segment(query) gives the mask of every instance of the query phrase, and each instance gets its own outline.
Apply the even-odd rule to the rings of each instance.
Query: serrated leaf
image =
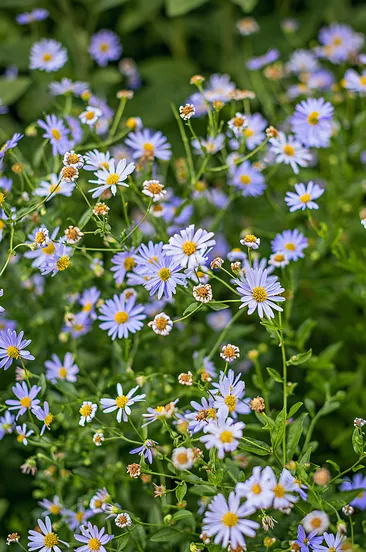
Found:
[[[308,351],[304,353],[300,353],[297,355],[292,356],[286,363],[288,365],[298,365],[302,364],[306,362],[311,358],[312,354],[312,349],[309,349]]]
[[[266,369],[271,378],[275,381],[279,383],[283,383],[283,380],[279,372],[272,368],[268,367]]]

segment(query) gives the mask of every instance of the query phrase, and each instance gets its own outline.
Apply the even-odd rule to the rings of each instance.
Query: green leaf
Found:
[[[187,307],[183,313],[183,316],[192,312],[199,306],[197,302],[193,302],[195,303],[192,303]]]
[[[88,222],[92,215],[90,208],[88,208],[83,214],[80,218],[78,223],[78,227],[82,229],[86,224]]]
[[[180,533],[176,530],[170,527],[166,527],[156,532],[150,539],[153,542],[167,542],[172,543],[178,539],[178,540],[181,538]]]
[[[27,77],[20,77],[16,79],[12,80],[7,79],[3,77],[4,78],[0,78],[0,97],[3,104],[8,106],[16,102],[25,92],[31,83],[31,79]]]
[[[273,449],[276,450],[282,440],[284,432],[286,431],[286,425],[285,414],[284,409],[282,409],[277,416],[275,422],[275,424],[271,432],[271,437]]]
[[[340,473],[340,468],[337,463],[331,460],[328,460],[325,462],[330,464],[336,469],[337,473]]]
[[[118,540],[117,552],[119,552],[124,549],[127,545],[129,541],[130,534],[128,533],[126,533],[122,535]]]
[[[330,504],[338,509],[350,503],[360,492],[364,491],[364,489],[352,489],[354,490],[345,491],[333,494],[326,492],[323,496],[324,500]]]
[[[195,495],[202,496],[212,496],[216,494],[216,492],[215,488],[208,485],[195,485],[189,489],[189,492]]]
[[[299,461],[302,466],[309,462],[311,457],[312,449],[310,446],[305,452],[302,457],[301,457]]]
[[[303,432],[303,424],[304,420],[308,415],[308,413],[303,413],[291,424],[288,432],[287,443],[287,460],[291,460],[295,452]]]
[[[288,418],[290,418],[300,409],[303,404],[302,402],[297,402],[291,407],[288,413]]]
[[[260,456],[264,456],[270,454],[272,451],[271,447],[267,443],[251,438],[242,438],[240,442],[239,448],[244,451],[259,455]]]
[[[209,0],[165,0],[165,4],[168,17],[174,17],[182,15],[199,7]]]
[[[269,374],[273,380],[279,383],[283,383],[283,380],[279,372],[272,368],[268,367],[266,369]]]
[[[213,310],[216,311],[220,311],[229,308],[229,305],[222,303],[213,303],[209,302],[207,305]]]
[[[187,492],[187,484],[184,482],[182,482],[177,488],[175,492],[176,496],[178,502],[182,502],[183,499]]]
[[[302,364],[306,362],[311,358],[312,354],[312,349],[309,349],[307,352],[292,356],[286,363],[288,365],[298,365]]]
[[[355,452],[358,456],[362,456],[364,447],[363,442],[363,438],[360,431],[356,426],[355,428],[352,435],[352,445]]]

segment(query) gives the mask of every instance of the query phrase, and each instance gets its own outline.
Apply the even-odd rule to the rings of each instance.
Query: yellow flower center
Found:
[[[363,498],[363,497],[365,493],[365,491],[360,491],[360,493],[358,493],[357,498]]]
[[[88,546],[90,550],[94,551],[98,551],[101,547],[101,543],[98,539],[94,538],[91,538],[88,542]]]
[[[281,253],[277,253],[276,255],[275,253],[274,260],[277,262],[283,262],[285,259],[284,255]]]
[[[86,312],[90,312],[92,308],[92,304],[93,303],[89,302],[82,308],[82,311]]]
[[[31,405],[31,398],[27,396],[25,397],[24,397],[19,400],[20,404],[23,408],[25,408],[29,409]]]
[[[77,164],[79,162],[79,158],[77,154],[73,153],[70,153],[67,158],[67,162],[72,165],[75,164]]]
[[[119,179],[119,175],[116,173],[112,173],[107,177],[106,181],[106,184],[110,186],[111,185],[115,185],[118,183]]]
[[[44,536],[44,546],[47,548],[51,548],[59,543],[57,534],[50,532]]]
[[[61,256],[56,263],[56,267],[59,271],[63,271],[69,268],[70,264],[71,264],[70,260],[68,256]]]
[[[60,141],[61,135],[61,134],[59,130],[55,128],[54,127],[51,131],[51,133],[54,139],[58,141],[59,139]]]
[[[257,239],[257,237],[255,235],[249,234],[245,236],[244,241],[250,243],[256,243]]]
[[[241,183],[244,185],[249,185],[251,182],[251,177],[248,175],[241,175],[240,178]]]
[[[268,295],[267,292],[264,287],[260,286],[256,286],[258,287],[254,287],[252,291],[253,299],[258,302],[263,302],[267,299]]]
[[[231,412],[235,411],[235,409],[237,402],[237,398],[233,395],[227,395],[225,398],[225,403],[229,410]]]
[[[52,504],[49,508],[50,513],[56,515],[60,513],[61,509],[61,507],[60,506],[56,504]]]
[[[183,245],[183,252],[188,256],[189,256],[195,253],[197,248],[196,243],[191,241],[186,241]]]
[[[85,114],[85,118],[88,120],[92,120],[95,116],[95,112],[93,111],[89,111]]]
[[[289,144],[286,144],[283,148],[283,152],[287,155],[292,157],[293,156],[295,155],[295,151],[294,147]]]
[[[159,330],[164,330],[166,328],[167,324],[167,320],[163,317],[160,317],[155,320],[155,324]]]
[[[153,410],[159,414],[165,413],[164,412],[165,409],[164,406],[158,406]]]
[[[136,263],[135,262],[133,258],[134,257],[126,257],[124,261],[124,268],[127,270],[132,270],[135,266]]]
[[[10,358],[19,359],[20,357],[20,352],[18,348],[14,346],[9,346],[7,349],[7,354]]]
[[[5,223],[2,221],[0,221],[0,230],[1,230],[5,227]]]
[[[183,452],[180,452],[176,457],[177,463],[179,464],[183,464],[187,463],[188,459],[188,457],[187,453]]]
[[[136,127],[137,123],[136,118],[132,117],[131,117],[127,119],[126,124],[127,127],[132,130]]]
[[[92,409],[91,405],[87,404],[80,408],[79,413],[82,415],[80,416],[86,417],[90,416],[92,413]]]
[[[60,185],[58,183],[56,184],[50,185],[49,190],[50,193],[54,192],[56,193],[60,193],[61,189]]]
[[[161,190],[162,192],[163,187],[161,184],[151,183],[147,188],[149,192],[150,192],[154,195],[160,194]]]
[[[109,49],[109,44],[107,43],[101,43],[100,46],[100,50],[103,52],[107,52]]]
[[[311,197],[309,193],[306,193],[301,196],[300,197],[300,201],[303,203],[308,203],[311,199]]]
[[[52,60],[53,56],[49,53],[44,53],[43,56],[43,61],[47,62]]]
[[[343,41],[342,40],[340,37],[334,37],[333,42],[332,40],[332,44],[335,46],[338,46],[342,44]]]
[[[116,398],[116,404],[118,408],[122,408],[123,409],[127,404],[129,399],[125,395],[121,395]]]
[[[315,529],[317,529],[321,526],[322,522],[320,518],[318,517],[314,517],[310,522],[311,526]]]
[[[274,488],[273,490],[274,494],[277,498],[283,498],[285,495],[285,491],[284,487],[280,484],[277,484]]]
[[[289,242],[285,244],[285,249],[289,250],[290,251],[295,251],[296,247],[292,242]]]
[[[0,205],[1,207],[4,202],[6,198],[4,193],[0,192]]]
[[[247,127],[244,131],[245,136],[248,138],[254,135],[254,131],[252,129],[248,128]]]
[[[154,153],[154,145],[148,142],[146,143],[145,143],[143,147],[145,151],[145,152],[150,153]]]
[[[262,490],[260,485],[257,483],[252,486],[252,491],[253,493],[258,495],[259,494],[260,494]]]
[[[54,416],[50,413],[45,417],[44,422],[44,423],[48,428],[52,422],[54,418]]]
[[[59,376],[64,379],[66,378],[67,374],[67,369],[65,367],[61,367],[59,370]]]
[[[362,75],[360,78],[360,83],[362,86],[366,86],[366,75]]]
[[[224,430],[220,435],[220,439],[222,443],[231,443],[233,440],[233,434],[232,432],[228,430]]]
[[[77,174],[77,170],[75,167],[71,166],[67,167],[64,167],[64,168],[62,172],[62,176],[67,179],[71,179],[75,178]]]
[[[83,521],[84,517],[84,512],[82,511],[80,511],[75,514],[76,519],[80,524]]]
[[[24,441],[25,437],[25,435],[21,434],[17,436],[17,442],[22,443]]]
[[[243,118],[239,117],[235,117],[233,120],[233,125],[239,128],[243,126],[244,122]]]
[[[314,111],[309,114],[307,119],[309,124],[313,126],[316,126],[319,122],[319,112]]]
[[[123,324],[128,321],[129,317],[129,315],[124,311],[119,311],[115,314],[114,319],[117,324]]]
[[[221,521],[227,527],[234,527],[238,524],[239,518],[234,512],[228,512],[224,514]]]
[[[40,231],[36,233],[35,240],[36,243],[41,244],[46,240],[46,236],[44,232],[42,231]]]
[[[171,275],[171,271],[167,268],[163,268],[159,270],[158,275],[161,280],[165,282],[169,279]]]

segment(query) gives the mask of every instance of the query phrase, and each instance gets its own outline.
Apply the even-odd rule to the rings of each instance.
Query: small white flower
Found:
[[[246,246],[251,249],[255,250],[259,248],[260,244],[260,238],[257,238],[255,235],[251,234],[246,234],[243,239],[240,240],[240,243],[245,246]]]
[[[169,316],[163,312],[154,316],[154,320],[149,322],[147,326],[151,327],[156,334],[164,336],[168,335],[171,331],[173,327],[173,323]]]
[[[181,385],[190,386],[193,384],[193,377],[192,372],[188,371],[187,373],[181,373],[178,377],[178,381]]]
[[[78,227],[70,226],[65,230],[64,235],[65,233],[67,243],[71,244],[75,244],[80,241],[84,234],[81,231]]]
[[[195,108],[193,104],[185,104],[183,107],[182,104],[179,108],[180,117],[184,120],[188,120],[193,116],[195,115]]]
[[[233,118],[228,121],[228,125],[229,127],[233,132],[236,137],[239,137],[243,135],[244,130],[248,125],[248,121],[246,116],[238,112],[237,112]]]
[[[121,528],[128,527],[132,525],[132,521],[128,513],[121,513],[116,516],[115,521],[116,526],[117,526]]]
[[[201,285],[194,286],[193,289],[193,296],[196,300],[197,301],[203,303],[207,303],[211,301],[213,297],[212,290],[212,288],[210,284],[199,284]]]
[[[272,254],[271,255],[268,264],[273,266],[282,268],[289,264],[289,261],[285,253],[280,251]]]
[[[98,447],[102,445],[105,438],[104,439],[104,435],[102,432],[98,431],[93,436],[93,441],[96,447],[97,445]]]
[[[78,154],[73,150],[72,150],[65,152],[63,159],[63,164],[66,166],[74,166],[78,169],[81,169],[84,165],[84,159],[82,155]]]
[[[142,193],[147,196],[152,198],[154,202],[158,201],[162,199],[163,199],[167,192],[164,190],[164,186],[157,180],[145,180],[143,183],[143,188]]]
[[[191,469],[194,463],[194,456],[193,449],[184,447],[180,447],[173,450],[172,457],[172,462],[175,468],[181,470],[187,469]]]
[[[328,528],[330,524],[330,520],[328,515],[324,512],[319,510],[314,510],[306,515],[302,520],[302,524],[306,532],[309,533],[313,531],[317,531],[317,534],[322,535]]]
[[[89,401],[84,401],[81,406],[79,410],[81,417],[78,425],[85,426],[85,423],[90,423],[95,416],[98,407],[97,404],[95,404]]]
[[[134,393],[139,389],[139,385],[133,388],[124,396],[122,384],[118,383],[117,386],[117,397],[114,399],[106,398],[102,398],[100,402],[101,402],[103,409],[103,413],[109,413],[117,410],[117,420],[120,424],[122,417],[124,422],[128,422],[128,417],[131,413],[131,406],[137,402],[144,401],[146,394],[143,394],[134,396]]]
[[[48,228],[42,227],[37,230],[35,234],[34,243],[41,248],[43,248],[47,247],[50,242],[49,233],[47,229]]]
[[[60,176],[62,181],[69,182],[73,182],[77,180],[79,176],[79,172],[77,167],[73,165],[67,165],[69,166],[64,166],[61,170]]]
[[[93,126],[98,120],[102,115],[102,111],[99,108],[91,106],[87,106],[85,111],[80,114],[79,117],[82,122],[83,123],[88,125],[89,126]]]
[[[222,358],[227,362],[232,362],[240,356],[240,351],[239,347],[236,346],[231,344],[228,344],[223,346],[220,355],[221,359]]]

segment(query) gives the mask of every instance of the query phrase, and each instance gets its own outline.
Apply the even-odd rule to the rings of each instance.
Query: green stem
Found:
[[[287,460],[286,449],[286,433],[287,411],[287,371],[286,354],[283,334],[283,330],[281,312],[279,312],[279,320],[280,330],[281,344],[280,342],[282,356],[283,370],[283,399],[284,421],[285,421],[283,435],[283,465],[285,465]]]

